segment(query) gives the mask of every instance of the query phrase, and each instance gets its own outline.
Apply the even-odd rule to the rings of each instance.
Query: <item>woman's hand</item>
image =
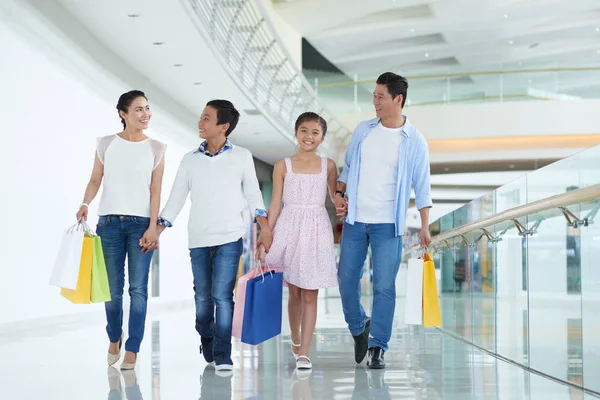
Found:
[[[150,252],[158,247],[158,232],[156,226],[150,226],[146,231],[143,236],[140,240],[140,246],[142,247],[142,251],[146,253]]]
[[[77,220],[79,223],[82,219],[82,217],[84,221],[87,221],[88,213],[88,206],[84,205],[81,205],[76,215]]]

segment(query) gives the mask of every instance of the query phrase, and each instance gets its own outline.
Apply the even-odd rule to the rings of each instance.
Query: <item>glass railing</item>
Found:
[[[508,65],[482,67],[473,70],[458,66],[429,70],[413,70],[393,71],[407,77],[409,83],[407,105],[414,106],[518,101],[573,100],[593,98],[600,98],[600,64],[582,64],[578,65],[552,63],[548,64]],[[360,111],[372,110],[372,95],[377,75],[362,76],[358,75],[353,76],[311,73],[306,76],[320,98],[334,113],[348,113]]]
[[[443,330],[479,347],[553,378],[600,393],[600,294],[600,222],[595,220],[600,204],[600,145],[533,172],[482,197],[443,217],[431,225],[434,253],[442,311]],[[403,265],[411,255],[411,250],[404,254]]]

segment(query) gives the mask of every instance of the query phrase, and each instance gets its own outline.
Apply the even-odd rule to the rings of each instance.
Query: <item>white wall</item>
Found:
[[[102,309],[102,305],[74,306],[60,296],[58,289],[48,285],[48,280],[63,230],[74,223],[74,216],[82,197],[92,167],[96,137],[119,132],[121,127],[115,107],[119,95],[133,88],[100,70],[84,54],[77,54],[68,41],[55,35],[52,30],[28,10],[16,7],[0,27],[0,76],[2,80],[0,91],[0,207],[4,227],[0,232],[1,262],[0,323]],[[161,258],[161,300],[191,299],[191,275],[187,250],[186,220],[188,215],[185,209],[176,228],[164,235]],[[163,192],[163,204],[168,195],[180,158],[197,143],[194,127],[185,127],[158,107],[153,106],[154,116],[147,134],[168,144]],[[95,223],[98,198],[90,208],[91,223]],[[97,79],[83,79],[83,75]]]

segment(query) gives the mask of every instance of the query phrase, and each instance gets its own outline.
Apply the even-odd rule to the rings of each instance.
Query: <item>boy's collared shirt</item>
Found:
[[[414,188],[417,210],[432,206],[430,183],[430,168],[428,147],[425,139],[417,129],[404,115],[405,123],[402,128],[403,139],[400,147],[396,187],[395,210],[395,228],[396,236],[401,236],[404,231],[407,210],[411,194],[411,188]],[[353,133],[346,152],[343,169],[338,180],[346,184],[346,193],[348,201],[348,215],[345,222],[353,225],[356,221],[356,216],[358,192],[358,187],[360,180],[361,146],[365,139],[380,121],[379,117],[359,123]]]

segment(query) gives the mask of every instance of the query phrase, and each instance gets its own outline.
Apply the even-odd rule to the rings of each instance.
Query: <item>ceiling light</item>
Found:
[[[451,169],[448,168],[444,168],[444,171],[447,172]]]
[[[509,42],[509,45],[513,45],[514,44],[514,40],[509,40],[508,44]]]
[[[128,17],[131,18],[137,18],[141,16],[140,14],[128,14]]]
[[[254,135],[260,135],[260,132],[253,132]]]
[[[504,14],[504,18],[506,19],[510,16],[508,14]]]
[[[600,27],[596,27],[596,31],[599,32],[600,32]]]
[[[430,57],[430,54],[429,53],[425,53],[425,57]]]
[[[174,67],[181,67],[184,65],[182,64],[174,64]]]
[[[415,31],[414,27],[413,29],[412,27],[410,30],[411,33],[414,33]]]
[[[514,169],[515,167],[515,165],[513,164],[511,164],[507,167],[510,169]]]
[[[153,42],[153,45],[158,46],[164,45],[164,42]]]
[[[597,50],[597,53],[600,54],[600,50]]]
[[[194,85],[198,86],[203,84],[200,82],[194,82]]]

